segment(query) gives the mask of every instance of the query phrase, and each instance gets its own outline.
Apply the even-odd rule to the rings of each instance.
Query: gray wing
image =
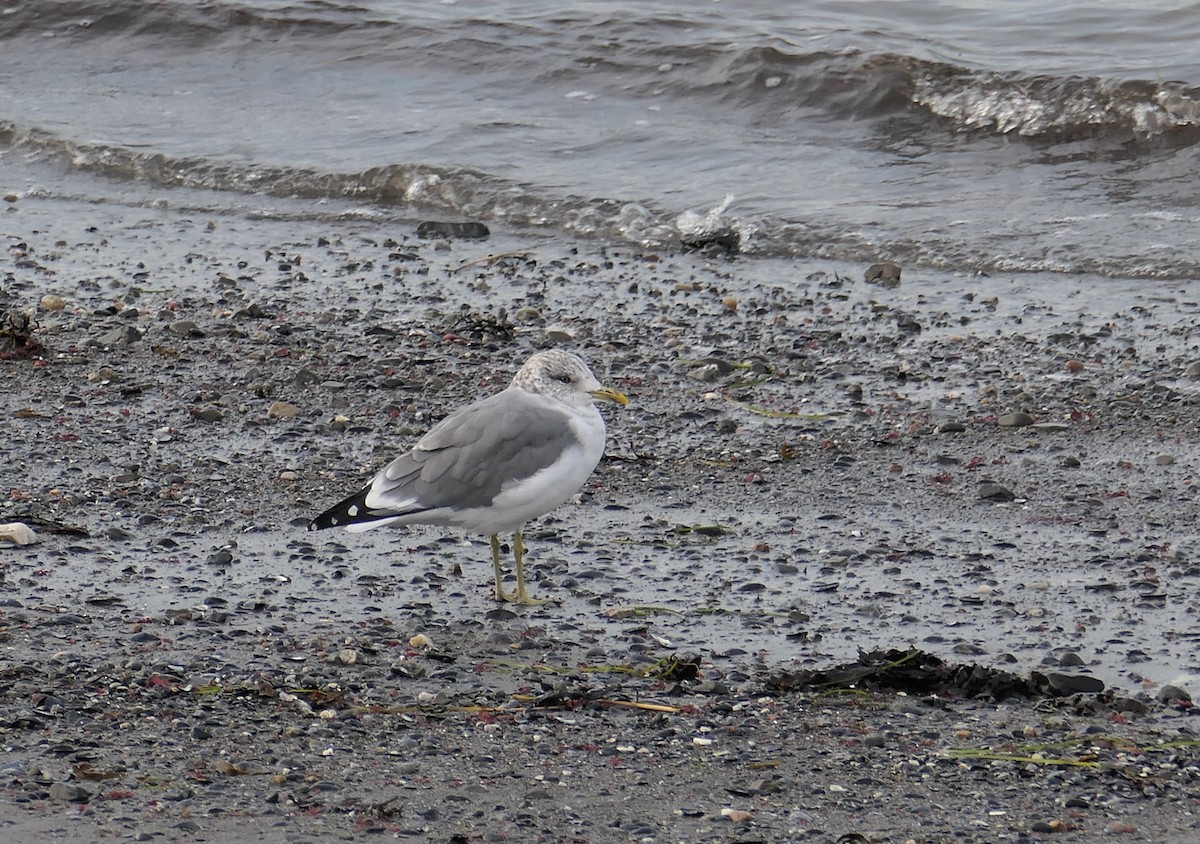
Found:
[[[395,459],[372,483],[369,499],[372,509],[381,509],[391,504],[405,512],[450,508],[461,510],[490,505],[506,483],[528,477],[554,463],[569,446],[577,442],[566,413],[549,405],[546,401],[519,389],[509,389],[453,413],[429,431],[410,452]]]

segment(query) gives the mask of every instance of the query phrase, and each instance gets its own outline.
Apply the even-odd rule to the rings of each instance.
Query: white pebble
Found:
[[[38,535],[26,524],[18,522],[0,524],[0,545],[6,543],[18,546],[34,544],[40,541]]]

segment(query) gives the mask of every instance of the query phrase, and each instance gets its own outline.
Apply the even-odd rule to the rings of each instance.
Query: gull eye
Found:
[[[573,379],[570,375],[566,374],[560,374],[555,376],[556,380],[564,384],[568,384],[572,383]]]

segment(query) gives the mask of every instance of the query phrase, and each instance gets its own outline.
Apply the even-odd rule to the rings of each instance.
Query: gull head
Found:
[[[602,386],[581,358],[574,354],[560,350],[539,351],[530,357],[513,378],[512,386],[577,405],[597,399],[610,401],[623,405],[628,405],[628,399],[622,392]]]

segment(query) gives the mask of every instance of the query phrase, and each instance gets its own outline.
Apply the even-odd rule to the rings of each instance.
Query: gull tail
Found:
[[[393,523],[403,518],[390,511],[373,510],[367,506],[366,499],[371,490],[369,485],[360,491],[337,503],[311,520],[307,529],[312,531],[335,527],[341,527],[353,532],[359,532]]]

